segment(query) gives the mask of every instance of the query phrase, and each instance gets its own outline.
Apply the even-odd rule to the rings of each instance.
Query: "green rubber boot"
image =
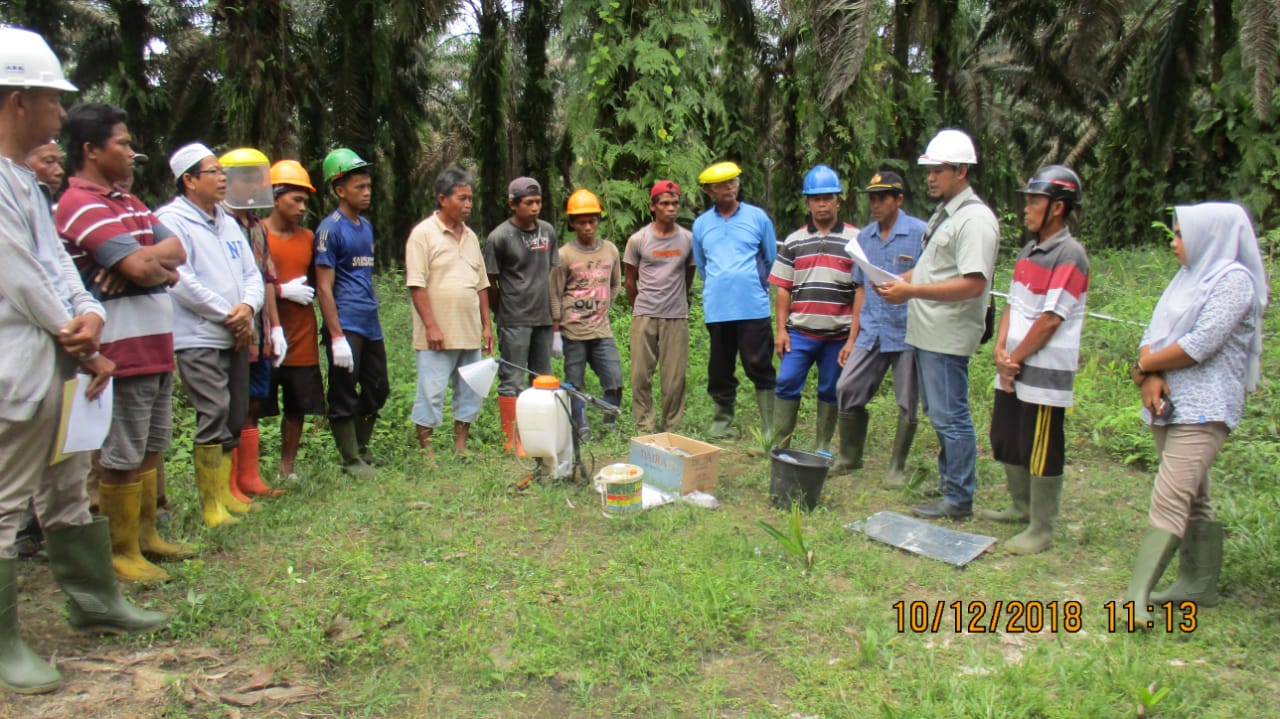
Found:
[[[1152,620],[1150,591],[1165,570],[1180,542],[1179,537],[1167,531],[1149,525],[1139,546],[1130,583],[1126,593],[1126,601],[1133,602],[1135,626],[1146,628],[1147,622]]]
[[[889,470],[883,482],[883,486],[890,489],[899,489],[906,486],[909,477],[906,471],[906,463],[908,459],[918,424],[901,416],[898,420],[893,443]]]
[[[769,437],[774,437],[774,416],[775,396],[773,388],[766,390],[755,390],[755,398],[761,420],[761,428],[762,436]]]
[[[838,457],[828,472],[828,476],[841,476],[862,468],[862,461],[869,419],[869,414],[865,408],[859,408],[850,413],[838,413],[838,426],[840,441]]]
[[[37,694],[53,691],[61,685],[62,678],[59,672],[34,652],[22,639],[19,632],[17,599],[18,593],[16,572],[18,559],[14,558],[0,559],[0,685],[15,692],[23,694]],[[111,565],[108,555],[107,562],[108,569]]]
[[[369,448],[370,442],[378,415],[374,414],[355,416],[354,421],[356,438],[358,449],[358,454],[362,461],[371,467],[375,465],[375,460]]]
[[[796,426],[800,404],[800,400],[775,399],[773,409],[773,420],[772,424],[776,433],[773,437],[773,448],[789,448]]]
[[[370,479],[376,475],[376,470],[365,462],[360,456],[360,450],[356,424],[356,420],[352,418],[334,419],[330,425],[334,440],[342,459],[344,473],[359,479]]]
[[[708,429],[708,436],[715,439],[723,439],[731,437],[733,433],[734,405],[715,402],[715,412],[711,423]]]
[[[1179,570],[1177,580],[1162,592],[1152,592],[1149,597],[1152,604],[1157,605],[1169,602],[1179,603],[1185,601],[1191,601],[1203,607],[1217,607],[1221,602],[1216,588],[1223,559],[1223,525],[1216,521],[1197,521],[1188,524],[1179,553]]]
[[[815,434],[815,451],[831,454],[831,443],[838,421],[838,409],[836,405],[819,400],[817,406],[817,414]]]
[[[1057,517],[1059,513],[1063,481],[1062,475],[1054,477],[1032,477],[1030,481],[1029,525],[1026,530],[1010,539],[1006,545],[1010,552],[1021,555],[1034,554],[1045,551],[1052,546]]]
[[[68,599],[70,625],[83,632],[112,634],[149,632],[161,628],[170,621],[167,614],[134,607],[119,591],[112,562],[110,534],[106,517],[97,517],[89,524],[45,530],[50,565],[54,578]]]
[[[1031,497],[1031,476],[1028,468],[1018,465],[1004,464],[1007,490],[1012,504],[1008,509],[999,510],[983,509],[977,513],[979,518],[991,521],[1006,523],[1023,523],[1029,521],[1030,517]]]

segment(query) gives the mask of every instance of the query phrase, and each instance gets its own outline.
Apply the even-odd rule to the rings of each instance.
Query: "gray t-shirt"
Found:
[[[627,241],[623,263],[637,267],[637,293],[633,311],[633,315],[665,319],[687,319],[689,311],[685,282],[687,271],[693,264],[691,231],[677,225],[674,234],[666,237],[657,236],[652,223],[632,235]]]
[[[525,231],[508,219],[490,233],[483,247],[483,256],[487,274],[498,277],[499,303],[495,317],[499,326],[548,326],[552,324],[549,278],[551,267],[559,264],[556,232],[548,222],[537,220],[537,230]]]

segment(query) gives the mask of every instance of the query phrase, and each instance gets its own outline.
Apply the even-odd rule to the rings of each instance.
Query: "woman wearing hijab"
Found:
[[[1172,248],[1181,266],[1161,297],[1143,337],[1132,377],[1141,388],[1144,420],[1151,423],[1160,462],[1154,485],[1148,527],[1140,545],[1126,599],[1132,601],[1136,627],[1146,627],[1155,605],[1192,601],[1203,607],[1219,604],[1216,586],[1222,563],[1223,527],[1213,516],[1209,495],[1209,468],[1241,418],[1246,393],[1256,388],[1262,352],[1262,313],[1267,303],[1268,283],[1254,230],[1243,208],[1231,202],[1176,207]],[[1180,566],[1177,580],[1163,592],[1150,592],[1180,545]]]

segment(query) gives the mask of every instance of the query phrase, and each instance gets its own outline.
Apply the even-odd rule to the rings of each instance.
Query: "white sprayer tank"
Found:
[[[563,479],[572,477],[572,431],[569,412],[570,398],[560,386],[559,380],[550,374],[535,377],[531,386],[520,393],[516,403],[516,422],[521,444],[526,456],[545,459],[551,466],[554,478]]]

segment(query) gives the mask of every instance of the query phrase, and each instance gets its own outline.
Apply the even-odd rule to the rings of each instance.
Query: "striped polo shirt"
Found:
[[[844,341],[848,336],[851,324],[855,287],[852,281],[853,261],[843,248],[860,231],[855,226],[838,221],[830,232],[822,232],[810,223],[787,236],[779,249],[769,277],[770,284],[791,291],[791,309],[787,327],[818,340]]]
[[[1045,346],[1022,362],[1021,371],[1015,382],[1016,395],[1024,402],[1055,407],[1070,407],[1073,402],[1073,382],[1077,367],[1089,280],[1089,261],[1083,246],[1065,228],[1043,242],[1031,241],[1023,248],[1016,261],[1009,297],[1008,311],[1010,316],[1006,350],[1012,352],[1026,336],[1032,325],[1041,314],[1050,311],[1063,319]]]
[[[72,177],[57,207],[55,222],[67,251],[75,260],[85,286],[103,305],[108,317],[102,331],[100,351],[117,365],[115,377],[127,377],[173,371],[173,308],[164,285],[146,288],[131,284],[118,294],[104,294],[96,277],[103,268],[110,268],[140,249],[174,236],[145,205],[132,195]]]

